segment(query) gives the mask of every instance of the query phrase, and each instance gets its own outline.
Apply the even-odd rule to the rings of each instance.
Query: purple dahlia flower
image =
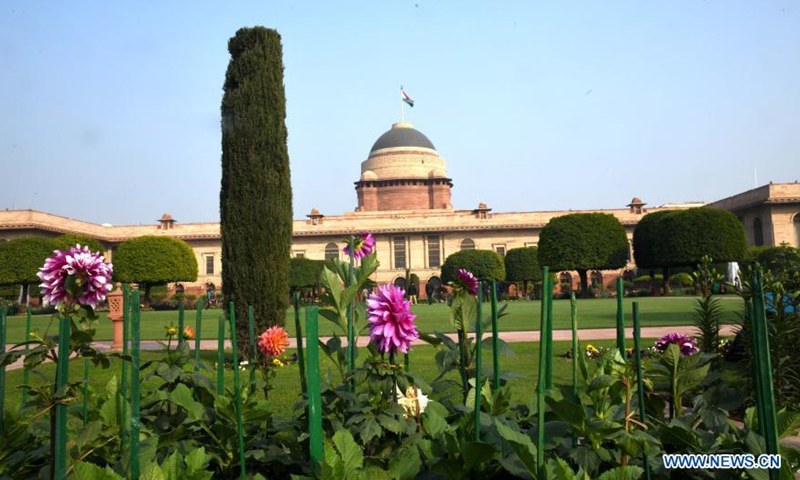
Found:
[[[368,232],[362,232],[353,237],[353,252],[351,256],[349,243],[343,248],[343,252],[347,255],[357,259],[363,258],[371,254],[374,250],[375,244],[375,240],[372,234]]]
[[[69,306],[77,304],[96,308],[98,304],[106,298],[106,294],[113,289],[112,280],[113,267],[111,263],[104,262],[104,258],[99,252],[93,253],[86,247],[77,245],[66,251],[54,251],[53,255],[46,260],[44,265],[37,274],[42,282],[40,286],[43,296],[49,303],[56,305],[63,302]],[[74,277],[74,286],[68,290],[67,283],[70,276]]]
[[[457,279],[456,284],[467,291],[471,295],[477,294],[478,290],[478,280],[472,273],[465,269],[458,269],[456,273]]]
[[[680,349],[682,355],[689,356],[699,351],[699,347],[697,347],[695,339],[681,333],[671,333],[664,336],[657,341],[655,346],[657,350],[664,352],[670,344],[676,344]]]
[[[407,353],[412,341],[420,337],[413,322],[417,316],[410,312],[410,302],[404,300],[405,290],[390,284],[377,288],[376,293],[371,294],[367,300],[370,339],[376,343],[380,351],[392,353],[399,351]]]

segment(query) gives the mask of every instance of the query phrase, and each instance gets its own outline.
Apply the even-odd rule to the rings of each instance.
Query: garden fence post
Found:
[[[764,412],[758,417],[763,418],[763,422],[760,426],[761,433],[764,437],[768,454],[779,454],[779,440],[778,435],[772,371],[763,287],[763,276],[759,270],[753,273],[752,283],[752,304],[751,329],[753,333],[753,350],[756,367],[759,371],[757,389],[757,409]],[[780,472],[776,469],[770,469],[770,479],[777,479]]]
[[[4,434],[5,395],[6,379],[6,367],[0,367],[0,435]],[[0,306],[0,354],[5,353],[6,334],[7,306]]]
[[[475,373],[475,393],[474,416],[474,442],[480,442],[480,420],[481,398],[481,384],[482,362],[482,301],[484,282],[480,281],[478,285],[477,307],[476,318],[476,325],[475,329],[476,335]]]
[[[132,293],[131,352],[131,378],[130,407],[130,472],[132,480],[138,480],[140,474],[139,451],[140,411],[140,291],[135,289]]]
[[[54,479],[59,480],[66,479],[67,435],[67,405],[62,402],[58,402],[55,407],[56,424],[55,427],[55,458],[52,466],[54,473]],[[56,390],[55,394],[68,384],[70,343],[71,322],[68,316],[59,315],[59,333],[58,356],[56,379]]]
[[[499,331],[498,322],[496,281],[492,281],[491,294],[491,298],[492,334],[493,364],[493,388],[496,390],[500,388],[500,369],[499,346]]]
[[[639,405],[639,416],[642,424],[647,424],[647,418],[644,398],[643,375],[641,357],[641,339],[638,302],[633,302],[632,306],[634,347],[634,355],[636,367],[638,401]],[[643,452],[643,461],[645,472],[645,479],[650,480],[651,476],[650,467],[647,455]]]
[[[309,423],[308,427],[310,448],[310,456],[313,470],[315,474],[321,474],[321,466],[323,459],[322,418],[319,361],[318,318],[317,306],[306,307],[306,328],[308,340],[307,347],[308,373],[308,413]]]
[[[129,352],[129,337],[130,323],[131,301],[131,292],[130,285],[124,283],[123,287],[123,352],[121,380],[119,397],[121,400],[121,408],[117,410],[121,413],[119,423],[121,426],[121,443],[123,452],[127,441],[128,427],[128,360],[124,357],[127,357]]]
[[[251,388],[254,388],[255,381],[256,365],[255,330],[254,323],[254,308],[252,305],[248,305],[248,323],[249,345],[249,353],[250,359],[248,363],[250,374],[249,379]]]
[[[544,430],[545,418],[545,402],[547,350],[545,345],[546,339],[547,316],[548,304],[547,299],[548,295],[552,296],[550,291],[549,272],[549,267],[543,266],[543,293],[541,309],[540,329],[539,362],[539,366],[537,392],[537,445],[536,466],[539,472],[539,478],[544,478],[544,448],[545,434]]]
[[[242,402],[239,378],[236,319],[234,302],[229,302],[229,316],[231,332],[231,337],[233,360],[234,370],[233,368],[234,389],[238,439],[238,449],[240,465],[240,479],[246,480],[246,470],[244,446],[242,408]],[[252,307],[248,307],[248,313],[252,312]],[[251,324],[250,322],[252,332],[252,321]]]
[[[619,276],[616,280],[617,298],[616,329],[617,327],[617,346],[622,358],[626,358],[625,336],[624,317],[624,305],[623,278]]]
[[[83,426],[85,427],[87,423],[88,411],[89,382],[90,378],[89,359],[84,357],[84,372],[83,399],[82,410]]]
[[[201,345],[202,323],[203,304],[202,300],[198,300],[196,308],[196,315],[195,338],[195,365],[194,370],[198,372],[199,368]]]
[[[571,323],[572,337],[572,392],[573,396],[576,400],[578,397],[578,366],[579,356],[583,354],[578,347],[577,322],[577,305],[575,293],[571,291],[570,300]],[[577,430],[573,430],[572,443],[573,448],[577,448],[578,444],[578,434]]]
[[[303,338],[302,329],[300,321],[299,292],[294,292],[294,300],[293,298],[295,324],[296,330],[296,340],[298,359],[298,364],[300,375],[302,393],[306,394],[308,390],[307,385],[305,367],[305,362],[303,344]]]
[[[224,394],[224,351],[225,329],[225,323],[224,316],[219,316],[218,337],[217,364],[217,395],[220,396]],[[238,369],[238,364],[233,367]]]
[[[545,336],[546,354],[546,390],[549,390],[553,388],[553,334],[553,293],[554,285],[552,279],[548,279],[548,287],[546,324]]]
[[[179,303],[178,314],[179,315],[178,322],[178,346],[181,347],[185,343],[184,334],[183,336],[184,331],[185,317],[185,308],[183,302]]]
[[[355,339],[355,309],[353,304],[354,300],[349,305],[347,311],[347,325],[348,347],[347,351],[348,357],[347,362],[349,371],[353,372],[355,369],[356,344]],[[350,269],[347,286],[352,286],[355,282],[355,262],[354,258],[355,252],[354,248],[355,244],[355,238],[351,235],[348,241],[350,251],[349,260]],[[355,379],[352,377],[349,383],[351,392],[355,390]]]
[[[28,385],[29,379],[29,373],[28,369],[23,369],[23,387],[22,391],[20,409],[22,409],[27,402],[27,399],[29,387]],[[30,309],[27,309],[26,314],[26,325],[24,341],[27,342],[30,340],[31,325],[31,316]],[[25,348],[25,356],[29,355],[30,347],[26,342]],[[2,423],[2,419],[0,419],[0,423]]]

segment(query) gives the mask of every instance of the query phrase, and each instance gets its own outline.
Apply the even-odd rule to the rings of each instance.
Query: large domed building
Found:
[[[367,159],[361,165],[361,175],[356,185],[359,212],[397,210],[440,209],[452,209],[450,190],[453,182],[447,175],[445,160],[439,156],[432,142],[421,132],[417,130],[409,123],[396,123],[376,140],[370,151]]]
[[[463,249],[492,250],[503,256],[509,249],[537,245],[541,230],[553,217],[580,212],[575,210],[496,213],[482,201],[474,208],[454,209],[451,203],[452,180],[447,175],[446,163],[428,137],[408,123],[396,123],[375,141],[361,167],[359,179],[355,184],[357,205],[354,211],[339,214],[313,209],[303,220],[294,220],[291,256],[314,259],[343,258],[341,240],[347,235],[363,231],[372,232],[376,239],[376,251],[381,265],[374,278],[379,283],[404,283],[407,269],[421,280],[420,293],[424,297],[425,285],[441,286],[440,269],[448,255]],[[181,224],[167,214],[151,225],[125,226],[101,225],[31,210],[0,211],[0,241],[27,235],[55,236],[66,233],[85,235],[99,240],[107,249],[106,254],[113,262],[113,252],[120,243],[130,238],[145,235],[165,235],[183,239],[191,245],[197,258],[200,271],[196,282],[184,285],[185,293],[200,292],[211,284],[219,291],[221,280],[221,251],[219,222]],[[731,211],[743,221],[750,245],[777,245],[784,242],[800,247],[800,183],[775,184],[771,183],[716,202],[709,205]],[[645,202],[635,197],[625,208],[583,211],[611,213],[621,221],[630,240],[636,223],[647,213],[667,209],[682,209],[706,205],[702,202],[668,204],[648,209]],[[593,285],[610,285],[621,273],[631,275],[635,265],[630,261],[623,270],[590,272],[590,280]],[[578,280],[575,272],[558,272],[560,285],[575,286]]]

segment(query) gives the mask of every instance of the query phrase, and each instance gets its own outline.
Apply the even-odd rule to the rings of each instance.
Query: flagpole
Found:
[[[400,99],[401,109],[401,123],[404,123],[404,107],[405,101],[404,103],[402,92],[403,88],[401,85],[401,95]]]

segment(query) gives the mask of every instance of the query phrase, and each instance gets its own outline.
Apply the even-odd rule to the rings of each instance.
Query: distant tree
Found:
[[[629,245],[624,228],[616,217],[610,214],[596,213],[576,213],[552,218],[540,233],[538,248],[539,264],[549,266],[552,271],[576,270],[580,278],[582,297],[588,296],[588,284],[587,271],[622,268],[626,265]]]
[[[456,271],[463,268],[471,272],[480,280],[498,280],[503,281],[506,277],[505,265],[501,256],[494,251],[484,250],[462,250],[448,256],[441,268],[443,282],[453,282],[456,278]]]
[[[126,283],[135,283],[139,284],[140,289],[144,289],[144,304],[149,307],[151,288],[173,282],[196,281],[198,274],[198,264],[192,248],[184,241],[170,237],[162,236],[141,236],[126,241],[120,244],[116,250],[113,257],[114,273],[113,277],[115,281]]]
[[[75,234],[65,234],[53,239],[56,250],[67,250],[79,244],[83,247],[88,247],[91,252],[100,252],[104,254],[105,250],[100,242],[93,238]]]
[[[669,269],[659,264],[656,255],[655,245],[657,240],[662,236],[662,232],[658,229],[660,225],[659,221],[665,216],[676,212],[669,209],[650,213],[643,216],[634,229],[633,236],[633,255],[637,268],[650,270],[651,275],[651,279],[650,283],[653,291],[657,290],[654,280],[654,269],[663,268],[663,276],[667,279],[663,283],[664,293],[668,294],[670,290],[669,277]]]
[[[542,280],[542,272],[538,260],[538,251],[536,247],[522,247],[509,249],[504,259],[506,272],[506,281],[513,282],[523,282],[523,292],[527,292],[527,285],[528,281],[537,282]]]
[[[656,261],[663,266],[671,267],[678,266],[697,266],[701,261],[703,256],[707,255],[717,262],[742,261],[746,255],[746,239],[743,225],[733,213],[721,209],[707,208],[692,208],[663,216],[659,221],[659,229],[662,234],[656,241]]]
[[[53,240],[48,238],[31,236],[15,238],[7,242],[0,243],[0,285],[12,286],[17,284],[22,286],[20,302],[29,305],[29,286],[39,284],[40,280],[37,276],[38,270],[43,266],[46,259],[51,256],[56,247]]]
[[[315,288],[318,284],[321,272],[325,262],[321,260],[315,260],[304,258],[296,257],[290,260],[289,284],[291,292],[303,289]]]
[[[231,57],[227,70],[221,107],[222,121],[222,176],[220,198],[220,210],[222,249],[222,286],[226,304],[233,300],[238,320],[237,333],[244,353],[247,333],[247,305],[253,306],[258,332],[271,325],[284,325],[289,298],[290,255],[292,228],[292,198],[285,118],[286,114],[281,39],[277,31],[261,27],[239,29],[227,44]]]
[[[757,246],[748,248],[745,261],[743,266],[751,265],[757,262],[766,271],[771,275],[773,279],[780,282],[789,292],[800,290],[800,249],[795,248],[786,243],[776,247]]]

